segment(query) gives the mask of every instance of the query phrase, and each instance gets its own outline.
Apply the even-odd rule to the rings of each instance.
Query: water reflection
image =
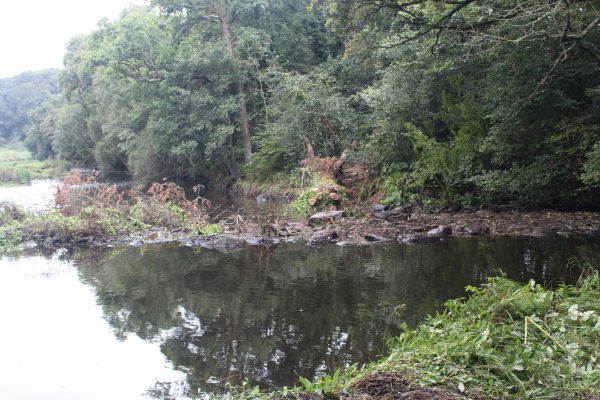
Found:
[[[569,258],[575,256],[598,264],[600,246],[598,242],[552,238],[534,239],[497,238],[456,240],[425,246],[390,246],[351,248],[335,247],[311,248],[298,244],[267,248],[248,248],[232,254],[221,254],[215,251],[167,246],[119,249],[108,252],[87,252],[75,255],[82,279],[94,287],[104,314],[116,337],[123,341],[136,336],[148,342],[160,344],[161,350],[177,369],[186,373],[190,393],[218,390],[225,382],[240,382],[247,379],[264,387],[294,385],[298,375],[313,377],[351,363],[365,361],[382,353],[385,334],[397,334],[401,322],[413,326],[427,314],[441,309],[445,300],[463,295],[464,285],[480,283],[489,275],[497,275],[501,269],[511,278],[523,281],[533,278],[539,281],[550,282],[556,279],[573,279],[577,271],[565,269]],[[398,314],[395,307],[406,303],[406,309]]]
[[[3,399],[17,400],[22,399],[136,399],[153,397],[164,398],[170,396],[182,398],[187,391],[187,382],[184,374],[173,369],[157,344],[148,343],[136,335],[132,335],[121,341],[116,340],[109,325],[103,318],[103,311],[97,304],[93,288],[82,283],[76,268],[68,262],[42,257],[25,257],[20,259],[0,258],[0,312],[2,316],[0,350],[0,391]]]

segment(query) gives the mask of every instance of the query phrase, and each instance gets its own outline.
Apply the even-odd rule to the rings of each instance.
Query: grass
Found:
[[[598,271],[588,272],[575,286],[563,285],[555,290],[549,290],[533,282],[523,286],[503,278],[493,278],[482,288],[467,287],[473,293],[469,299],[459,299],[448,301],[444,312],[428,318],[418,327],[390,340],[390,355],[364,367],[353,366],[344,372],[320,378],[316,383],[301,378],[302,387],[271,393],[262,393],[256,388],[230,388],[230,397],[243,399],[304,398],[321,398],[334,399],[352,395],[359,396],[360,383],[375,374],[398,376],[424,386],[440,388],[454,394],[487,399],[598,399],[600,395],[600,279]]]
[[[597,270],[579,282],[578,286],[563,285],[553,292],[533,283],[523,286],[502,278],[493,279],[484,289],[470,288],[474,295],[467,301],[458,300],[449,301],[443,314],[430,318],[416,330],[408,331],[393,341],[391,356],[377,365],[378,369],[385,371],[401,371],[417,383],[449,386],[462,389],[469,393],[491,398],[522,399],[567,399],[584,398],[585,394],[600,394],[600,364],[596,358],[600,353],[600,281]]]
[[[68,162],[57,160],[50,160],[40,161],[33,159],[29,151],[25,149],[23,145],[19,143],[14,143],[0,147],[0,184],[5,185],[28,184],[34,179],[46,179],[60,176],[64,174],[70,167]]]

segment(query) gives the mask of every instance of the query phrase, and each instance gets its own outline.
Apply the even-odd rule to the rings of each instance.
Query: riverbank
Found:
[[[600,279],[597,271],[589,271],[575,286],[564,285],[555,290],[548,290],[532,281],[524,287],[503,278],[494,278],[481,288],[467,287],[471,294],[469,300],[459,299],[448,301],[443,313],[428,318],[414,330],[407,330],[398,337],[389,340],[389,356],[362,367],[352,366],[331,376],[325,376],[314,382],[301,378],[302,388],[284,389],[275,393],[262,393],[256,388],[252,390],[232,389],[229,395],[239,399],[270,399],[305,400],[338,399],[342,400],[395,399],[411,400],[420,399],[447,400],[470,399],[569,399],[594,400],[600,398],[600,364],[597,359],[600,349]]]
[[[596,387],[599,382],[600,368],[594,356],[599,351],[600,323],[600,283],[596,272],[575,287],[561,287],[553,292],[535,285],[520,286],[504,279],[496,279],[483,289],[469,288],[473,295],[469,301],[453,300],[443,314],[428,319],[415,330],[407,330],[398,338],[391,340],[389,356],[375,363],[360,368],[351,366],[344,371],[312,382],[302,379],[303,388],[262,394],[259,389],[229,388],[230,398],[251,399],[441,399],[492,399],[501,398],[600,399]],[[397,242],[410,245],[449,240],[455,236],[489,236],[598,235],[599,213],[521,212],[495,212],[482,210],[462,213],[427,213],[417,208],[401,207],[380,207],[354,212],[354,216],[346,216],[343,211],[323,211],[301,220],[279,215],[263,219],[228,212],[213,220],[210,205],[200,197],[189,201],[180,188],[168,182],[158,183],[143,192],[138,188],[119,193],[113,185],[95,185],[93,193],[80,190],[82,181],[68,181],[58,189],[57,201],[59,209],[36,215],[25,213],[14,205],[0,204],[0,252],[28,248],[140,246],[151,243],[178,242],[182,245],[230,252],[244,246],[271,246],[283,242],[304,240],[311,246],[330,245],[363,246]],[[401,305],[393,312],[402,313]]]
[[[31,154],[20,142],[11,144],[0,146],[0,185],[19,185],[28,184],[33,180],[48,179],[62,176],[70,169],[70,163],[58,160],[50,160],[41,161],[33,159]]]
[[[0,203],[0,249],[5,251],[33,247],[52,248],[89,246],[102,247],[125,246],[140,246],[146,243],[179,242],[185,246],[213,248],[224,252],[248,245],[271,245],[293,241],[305,241],[312,246],[334,244],[342,246],[362,246],[396,242],[409,245],[431,243],[457,237],[496,236],[535,236],[556,235],[564,237],[575,236],[600,237],[600,212],[559,212],[555,211],[501,212],[484,211],[457,213],[427,213],[418,209],[398,208],[385,210],[363,211],[356,216],[346,217],[343,211],[318,212],[305,219],[276,214],[269,218],[240,215],[233,211],[211,214],[217,218],[211,219],[210,204],[186,200],[174,186],[163,186],[155,195],[137,199],[128,205],[113,191],[110,199],[97,195],[94,201],[74,204],[61,211],[53,210],[34,215],[25,212],[14,205]]]
[[[283,204],[278,197],[261,194],[254,200],[259,204],[271,203],[277,205],[266,214],[257,211],[255,215],[247,215],[242,209],[214,204],[202,196],[204,188],[200,185],[194,186],[192,195],[173,182],[155,182],[145,187],[135,186],[120,187],[114,184],[97,182],[95,174],[85,175],[76,174],[64,177],[57,185],[52,208],[44,212],[33,214],[25,212],[17,206],[6,203],[0,203],[0,251],[32,247],[54,248],[86,246],[107,247],[129,245],[140,246],[145,243],[176,242],[192,247],[205,247],[228,251],[247,245],[270,245],[292,241],[305,241],[312,246],[332,244],[343,246],[362,246],[384,243],[421,244],[447,240],[453,237],[492,236],[600,236],[600,212],[518,211],[497,211],[475,209],[452,213],[436,212],[413,205],[401,206],[368,205],[350,201],[344,188],[328,177],[316,174],[310,180],[311,184],[289,204]]]

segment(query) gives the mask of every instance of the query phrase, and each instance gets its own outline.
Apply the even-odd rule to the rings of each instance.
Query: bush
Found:
[[[306,216],[307,214],[321,210],[328,210],[332,209],[349,211],[349,200],[345,188],[339,185],[331,178],[313,172],[309,174],[310,178],[307,184],[307,188],[294,200],[287,207],[294,212],[302,216]]]

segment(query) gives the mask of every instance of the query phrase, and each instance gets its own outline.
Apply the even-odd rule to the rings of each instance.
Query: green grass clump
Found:
[[[222,234],[223,232],[222,228],[218,225],[213,223],[211,223],[198,228],[198,233],[204,236],[214,236]]]

